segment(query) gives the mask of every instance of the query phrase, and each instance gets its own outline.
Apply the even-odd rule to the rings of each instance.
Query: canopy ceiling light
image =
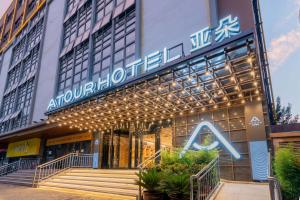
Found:
[[[178,64],[169,69],[147,79],[114,90],[83,103],[56,112],[50,113],[48,123],[57,123],[61,126],[68,126],[72,128],[77,128],[81,130],[100,131],[109,130],[117,126],[119,127],[123,124],[134,123],[150,123],[173,119],[175,116],[192,114],[196,112],[205,112],[221,108],[235,106],[244,104],[248,101],[260,101],[262,97],[261,80],[260,73],[255,54],[253,40],[248,40],[238,46],[220,50],[205,56],[200,56]]]

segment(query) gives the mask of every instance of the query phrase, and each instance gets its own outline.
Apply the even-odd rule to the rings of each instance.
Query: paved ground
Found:
[[[265,200],[270,200],[270,197],[269,188],[267,184],[251,183],[244,183],[236,182],[238,183],[230,182],[224,182],[219,192],[214,200]]]
[[[95,196],[87,195],[74,194],[49,190],[45,190],[27,187],[10,185],[2,184],[0,184],[0,200],[106,200],[109,198],[99,198]]]

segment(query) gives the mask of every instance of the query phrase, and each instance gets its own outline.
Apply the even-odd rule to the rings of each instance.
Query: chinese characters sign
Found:
[[[205,47],[211,45],[213,41],[213,32],[214,34],[214,41],[219,43],[226,39],[230,38],[236,35],[240,34],[240,25],[238,17],[232,18],[232,16],[230,15],[220,20],[219,25],[216,29],[213,29],[209,27],[207,27],[195,33],[194,33],[190,36],[192,44],[192,47],[191,52],[192,52]]]

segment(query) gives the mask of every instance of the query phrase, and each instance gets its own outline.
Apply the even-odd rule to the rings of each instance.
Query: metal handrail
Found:
[[[0,167],[0,176],[6,175],[10,173],[15,172],[19,170],[30,169],[35,169],[37,165],[38,165],[40,160],[39,159],[21,158],[19,160],[11,163],[6,164]]]
[[[213,160],[206,166],[200,171],[195,175],[190,176],[190,200],[194,200],[194,191],[195,193],[194,183],[195,179],[197,181],[196,198],[198,200],[206,200],[210,198],[219,185],[220,183],[220,174],[219,161],[219,157],[218,157]]]
[[[35,173],[33,181],[33,187],[37,187],[40,182],[59,173],[71,168],[76,168],[78,167],[83,168],[87,168],[92,167],[93,159],[93,155],[91,154],[85,154],[71,153],[56,159],[43,164],[36,167]]]
[[[154,159],[154,161],[158,158],[159,158],[161,153],[164,148],[161,149],[157,151],[150,157],[145,160],[136,167],[139,169],[139,174],[141,175],[144,170],[151,164]],[[141,200],[142,199],[142,195],[143,189],[139,184],[139,189],[138,200]],[[139,177],[139,181],[141,181],[141,177]]]
[[[268,178],[270,194],[271,200],[281,200],[283,199],[282,196],[280,184],[278,180],[273,174],[272,167],[271,162],[272,164],[272,157],[270,152],[269,151],[268,158],[269,156],[268,171]]]

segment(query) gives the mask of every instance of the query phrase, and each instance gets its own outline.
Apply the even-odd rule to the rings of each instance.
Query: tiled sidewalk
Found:
[[[0,184],[0,200],[107,200],[110,198],[103,197],[99,197],[87,195],[75,194],[60,192],[49,190],[43,190],[34,188],[19,186],[12,185]]]
[[[269,186],[266,184],[255,183],[229,182],[223,182],[223,184],[219,192],[214,199],[215,200],[265,200],[270,200]]]

